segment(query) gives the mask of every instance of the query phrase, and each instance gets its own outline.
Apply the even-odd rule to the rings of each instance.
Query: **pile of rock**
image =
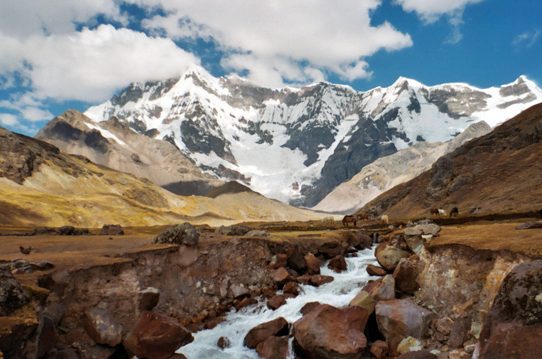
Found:
[[[154,243],[163,244],[172,244],[183,245],[191,247],[197,247],[199,240],[199,234],[197,230],[194,226],[187,222],[173,227],[161,233],[154,239]]]
[[[100,235],[107,235],[111,236],[118,235],[124,235],[124,231],[121,225],[119,224],[104,224],[100,232]]]

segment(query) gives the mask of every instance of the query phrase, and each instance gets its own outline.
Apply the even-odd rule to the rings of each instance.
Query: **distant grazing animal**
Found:
[[[381,218],[380,218],[383,223],[388,224],[389,224],[389,219],[388,215],[382,215]]]
[[[347,215],[343,217],[342,223],[344,227],[349,227],[349,224],[352,223],[354,227],[356,227],[357,221],[355,216],[351,215]]]
[[[430,210],[430,214],[435,216],[439,216],[439,210],[436,208],[431,208]]]
[[[30,254],[33,248],[31,246],[27,247],[20,246],[19,249],[21,253],[26,255]]]
[[[446,216],[446,211],[443,209],[439,208],[438,210],[438,214],[441,215]]]
[[[459,213],[458,207],[453,207],[450,212],[450,217],[456,217],[460,214]]]
[[[358,221],[367,220],[369,219],[369,215],[366,213],[361,213],[356,215],[356,220]]]

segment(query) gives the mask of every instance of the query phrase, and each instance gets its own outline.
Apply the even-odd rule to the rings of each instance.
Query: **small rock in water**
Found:
[[[367,273],[372,276],[384,276],[388,273],[384,269],[378,266],[372,264],[368,264],[366,269]]]
[[[219,338],[217,342],[217,346],[222,349],[224,349],[230,347],[231,344],[229,339],[226,337],[223,336]]]
[[[328,265],[328,267],[337,273],[344,272],[347,268],[347,264],[345,259],[343,255],[338,255],[331,259]]]
[[[278,309],[280,307],[286,303],[286,299],[284,295],[276,295],[274,296],[268,300],[267,305],[268,308],[274,310]]]

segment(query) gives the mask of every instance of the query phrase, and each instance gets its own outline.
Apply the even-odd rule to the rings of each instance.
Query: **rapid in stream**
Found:
[[[367,264],[376,264],[373,247],[357,252],[357,257],[347,257],[346,261],[348,266],[347,270],[341,273],[336,273],[327,268],[328,261],[321,268],[321,274],[333,276],[335,281],[316,287],[305,285],[300,286],[300,293],[297,297],[288,299],[286,303],[276,310],[267,309],[265,300],[261,300],[258,304],[246,307],[237,312],[233,309],[228,314],[225,321],[212,329],[200,331],[194,334],[194,342],[180,348],[178,352],[184,354],[190,359],[212,358],[233,359],[258,358],[256,351],[243,346],[243,339],[250,329],[262,323],[267,322],[281,316],[285,318],[290,324],[301,318],[300,309],[307,303],[314,301],[339,307],[347,305],[359,291],[362,286],[371,278],[366,271]],[[223,350],[217,346],[217,341],[222,336],[227,337],[231,343],[230,347]],[[290,353],[289,357],[293,358],[292,347],[292,340],[290,340]]]

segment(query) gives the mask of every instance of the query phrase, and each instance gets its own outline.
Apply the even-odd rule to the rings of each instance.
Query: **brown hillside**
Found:
[[[456,205],[463,215],[475,208],[480,207],[478,214],[524,212],[542,209],[542,103],[530,108],[498,127],[488,134],[465,144],[454,151],[440,158],[429,170],[412,180],[397,186],[379,196],[357,212],[363,212],[374,207],[378,212],[387,214],[391,217],[403,219],[428,215],[431,207],[449,210]]]

